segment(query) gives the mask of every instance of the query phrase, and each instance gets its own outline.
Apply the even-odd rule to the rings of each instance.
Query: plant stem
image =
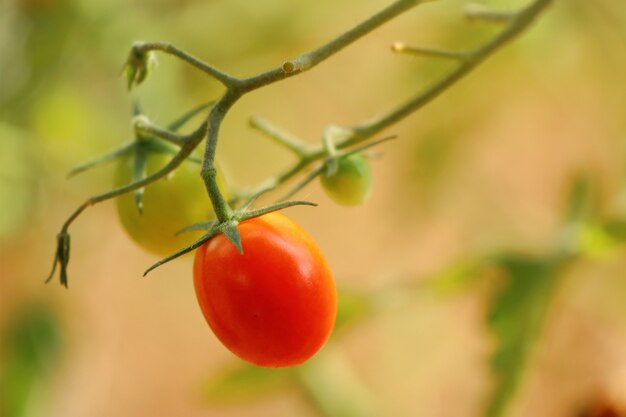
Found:
[[[474,69],[496,51],[514,38],[532,24],[537,16],[550,4],[552,0],[536,0],[529,5],[517,12],[512,12],[506,26],[500,33],[477,49],[469,52],[463,52],[463,59],[458,61],[460,65],[435,83],[419,93],[410,100],[377,119],[351,128],[335,126],[339,129],[343,129],[349,133],[344,139],[335,143],[336,149],[345,149],[366,141],[386,128],[396,123],[430,102]],[[318,148],[310,150],[305,158],[299,161],[282,173],[263,184],[272,183],[274,189],[310,166],[314,162],[325,157],[326,153],[323,143]],[[255,189],[251,191],[250,195],[260,192],[265,185],[261,185]],[[392,7],[397,5],[404,2],[396,2]]]
[[[204,72],[211,76],[225,85],[229,86],[237,84],[238,80],[235,78],[191,55],[181,50],[172,44],[164,42],[138,42],[133,45],[132,53],[141,54],[145,54],[151,51],[159,51],[176,56],[177,57]]]
[[[284,63],[279,67],[253,77],[248,78],[241,81],[242,88],[248,91],[262,87],[308,70],[330,57],[399,15],[422,3],[429,2],[435,0],[398,0],[379,12],[355,26],[319,48],[313,50],[302,54],[295,58]]]
[[[478,49],[466,55],[465,59],[461,61],[460,65],[437,82],[416,96],[380,118],[368,123],[351,128],[353,136],[338,144],[338,147],[348,147],[367,139],[399,121],[430,102],[488,58],[495,51],[514,38],[533,22],[543,9],[549,4],[552,0],[537,0],[512,16],[508,25],[497,35]]]
[[[208,126],[207,141],[201,171],[201,175],[203,179],[217,218],[221,222],[227,222],[232,216],[232,211],[222,194],[217,183],[217,172],[214,162],[217,147],[219,131],[222,121],[228,111],[241,96],[240,92],[234,89],[228,89],[212,109],[208,117]]]
[[[152,135],[179,146],[179,150],[169,162],[157,172],[125,186],[91,197],[75,210],[63,225],[59,237],[59,245],[67,245],[67,254],[58,247],[57,259],[62,265],[61,282],[65,284],[65,268],[69,259],[69,237],[67,231],[72,222],[89,206],[139,189],[154,182],[170,173],[186,159],[206,136],[207,141],[201,170],[201,174],[218,220],[214,230],[224,232],[241,250],[241,245],[236,227],[236,217],[217,186],[217,173],[214,162],[221,123],[232,106],[246,93],[309,70],[328,58],[399,15],[418,5],[432,0],[397,0],[390,5],[319,48],[309,51],[270,70],[248,78],[236,78],[190,55],[171,44],[163,42],[139,43],[134,44],[127,65],[131,65],[139,59],[143,65],[150,51],[160,51],[177,57],[206,73],[226,86],[226,91],[212,108],[206,120],[193,132],[187,135],[176,134],[177,123],[168,129],[163,129],[147,121],[139,119],[135,126],[138,132]],[[499,16],[498,20],[507,24],[501,32],[482,46],[472,52],[459,54],[435,50],[415,49],[421,53],[457,59],[460,65],[434,84],[381,117],[370,122],[348,128],[331,124],[325,129],[345,132],[332,143],[337,150],[348,148],[363,142],[422,107],[470,72],[494,52],[529,26],[551,0],[536,0],[519,12],[504,15],[483,10],[474,13],[468,12],[468,17]],[[267,179],[247,196],[241,196],[244,200],[281,185],[309,167],[313,163],[328,156],[323,144],[312,150],[289,139],[277,130],[258,125],[256,126],[273,137],[299,155],[299,159],[293,166],[277,176]],[[135,78],[137,68],[130,67],[132,71],[131,85],[140,83],[147,73],[142,67],[142,76]],[[183,123],[204,107],[200,106],[179,122]],[[112,159],[108,155],[86,167]]]
[[[304,157],[306,154],[306,148],[299,139],[288,133],[283,131],[262,118],[254,115],[249,121],[249,125],[277,143],[300,157]]]
[[[205,120],[195,131],[190,134],[186,135],[177,134],[171,130],[162,128],[149,121],[146,117],[141,116],[135,119],[134,127],[136,132],[140,134],[152,135],[177,146],[182,146],[186,143],[192,141],[197,138],[201,138],[206,134],[207,128],[207,124]]]

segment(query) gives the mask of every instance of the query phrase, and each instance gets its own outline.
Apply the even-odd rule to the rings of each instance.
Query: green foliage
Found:
[[[28,221],[29,217],[32,213],[32,207],[35,199],[36,175],[31,171],[36,161],[29,149],[30,137],[22,131],[0,121],[0,214],[0,242],[14,237]]]
[[[243,363],[227,369],[211,378],[203,388],[203,397],[208,403],[216,405],[237,405],[247,402],[259,400],[279,391],[295,386],[299,387],[312,406],[324,417],[368,417],[377,415],[371,396],[347,360],[341,355],[340,350],[330,344],[305,364],[292,368],[263,368]]]
[[[610,220],[605,223],[605,230],[607,234],[611,237],[616,240],[622,241],[626,240],[626,219],[619,218],[615,218]]]
[[[575,222],[597,216],[599,202],[593,178],[588,173],[581,172],[574,175],[570,181],[569,188],[567,195],[567,204],[565,216],[566,221]]]
[[[61,348],[60,331],[55,313],[48,306],[40,305],[34,305],[25,310],[15,318],[3,338],[3,349],[5,353],[5,366],[2,372],[0,382],[0,415],[7,417],[19,417],[29,415],[30,410],[38,405],[38,395],[46,378],[53,369],[60,357]]]
[[[338,305],[337,316],[334,330],[335,334],[342,331],[347,328],[356,323],[372,311],[372,303],[369,297],[364,294],[341,291],[338,295]]]
[[[293,368],[283,368],[279,369],[263,368],[248,364],[241,364],[227,369],[215,375],[207,382],[203,388],[202,393],[203,398],[208,402],[212,404],[237,404],[257,400],[289,386],[293,379],[294,373]]]
[[[486,417],[496,417],[504,415],[506,408],[518,387],[546,318],[550,301],[554,293],[563,269],[567,262],[565,258],[548,257],[544,258],[533,258],[507,253],[496,260],[496,264],[504,273],[505,283],[493,296],[488,307],[487,324],[496,340],[496,347],[491,359],[491,367],[497,379],[497,384],[489,402]]]
[[[372,395],[363,384],[360,378],[354,371],[351,365],[341,353],[339,349],[334,349],[334,345],[330,344],[312,360],[298,369],[298,381],[305,395],[324,417],[369,417],[378,416]]]
[[[457,137],[450,133],[446,132],[433,132],[419,139],[411,161],[412,170],[413,177],[417,186],[417,190],[421,197],[420,201],[429,202],[437,191],[448,170],[451,159],[458,143]]]
[[[279,390],[289,388],[296,380],[296,372],[294,368],[267,369],[247,364],[242,364],[230,367],[217,374],[208,381],[203,388],[203,398],[213,404],[233,404],[258,400]],[[372,311],[372,301],[369,295],[341,291],[339,295],[338,310],[334,332],[335,336],[360,320]]]
[[[434,277],[430,282],[431,286],[436,293],[444,295],[448,295],[466,289],[476,282],[479,277],[481,272],[486,266],[484,260],[468,260],[456,263],[445,269]]]

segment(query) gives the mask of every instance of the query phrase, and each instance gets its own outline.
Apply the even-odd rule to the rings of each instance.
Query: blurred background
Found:
[[[166,40],[236,76],[253,75],[325,42],[390,3],[385,0],[304,1],[272,0],[0,0],[0,415],[4,417],[45,416],[414,416],[626,416],[626,226],[626,93],[626,10],[620,0],[556,0],[533,27],[430,105],[388,130],[400,138],[378,148],[371,161],[375,187],[369,202],[351,210],[334,205],[314,182],[298,196],[320,203],[318,208],[292,208],[288,213],[315,237],[333,268],[340,291],[340,320],[329,344],[306,365],[290,370],[265,370],[245,365],[219,344],[204,321],[193,292],[190,257],[177,260],[142,278],[143,270],[158,259],[138,248],[123,232],[111,201],[88,209],[73,226],[69,291],[54,282],[44,285],[55,251],[55,236],[66,217],[91,194],[112,188],[113,163],[68,180],[68,170],[131,139],[131,102],[136,97],[151,120],[165,124],[195,105],[217,97],[220,85],[168,56],[158,55],[159,65],[145,84],[128,94],[120,72],[133,40]],[[248,95],[235,106],[224,123],[218,154],[228,182],[238,187],[252,186],[293,163],[292,156],[247,127],[249,116],[260,115],[309,142],[318,143],[326,124],[352,125],[371,119],[410,97],[451,68],[449,63],[390,53],[389,44],[398,40],[414,46],[468,48],[493,36],[498,27],[463,20],[464,0],[427,3],[400,17],[312,71]],[[481,3],[508,11],[526,3],[516,0],[489,0]]]

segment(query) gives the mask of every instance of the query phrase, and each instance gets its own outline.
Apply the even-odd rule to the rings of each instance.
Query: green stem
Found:
[[[216,79],[226,86],[232,86],[237,84],[239,80],[210,65],[195,57],[179,49],[170,43],[162,42],[138,42],[133,45],[133,53],[138,55],[145,54],[151,51],[159,51],[176,56],[177,57],[204,72]]]
[[[405,44],[397,42],[392,45],[392,49],[394,52],[398,52],[416,55],[421,55],[426,57],[430,57],[446,59],[457,61],[464,61],[471,57],[471,53],[460,51],[453,51],[441,49],[431,48],[412,47],[404,45]]]
[[[455,83],[461,79],[489,57],[495,51],[514,38],[530,25],[551,0],[537,0],[517,13],[510,19],[510,23],[499,34],[467,56],[458,67],[449,73],[440,80],[402,105],[376,120],[352,128],[353,136],[338,144],[339,148],[351,146],[369,138],[411,114],[437,97]]]
[[[189,142],[179,150],[179,152],[164,166],[159,170],[148,176],[142,179],[129,184],[104,193],[93,196],[89,198],[81,205],[74,212],[65,222],[62,227],[62,232],[66,232],[73,221],[87,208],[100,202],[108,200],[133,191],[148,185],[166,176],[180,165],[191,153],[197,145]]]
[[[233,77],[166,42],[137,43],[132,47],[130,60],[139,57],[143,61],[149,51],[161,51],[179,58],[213,77],[226,87],[226,92],[212,108],[206,120],[190,135],[179,135],[144,121],[137,124],[136,129],[141,133],[153,135],[181,147],[174,157],[160,170],[140,180],[108,192],[91,197],[79,207],[64,223],[59,235],[61,243],[67,242],[67,253],[57,257],[62,263],[62,284],[69,256],[69,237],[67,231],[71,223],[89,206],[141,188],[167,175],[187,159],[206,135],[207,140],[201,174],[218,220],[215,231],[222,231],[241,251],[241,247],[232,210],[219,190],[214,160],[217,147],[219,128],[228,111],[242,95],[248,92],[295,75],[308,70],[404,12],[420,4],[431,0],[397,0],[392,4],[321,47],[305,53],[269,71],[244,79]],[[332,143],[338,151],[365,141],[425,105],[466,75],[495,51],[528,27],[551,0],[535,0],[529,6],[507,18],[508,24],[502,32],[478,49],[464,56],[458,67],[439,81],[414,97],[376,120],[350,128],[330,126],[348,133]],[[328,156],[324,145],[311,150],[289,143],[290,150],[298,150],[299,159],[292,167],[281,174],[264,182],[261,191],[268,190],[280,185],[304,170],[312,163]],[[131,85],[142,80],[130,79]],[[451,57],[438,51],[435,55]],[[258,188],[250,195],[258,195]],[[488,15],[482,12],[478,15]]]
[[[334,126],[338,129],[342,129],[349,133],[344,139],[335,143],[336,149],[345,149],[354,146],[367,140],[386,128],[396,123],[430,102],[470,72],[497,50],[515,37],[528,27],[543,10],[550,4],[552,0],[536,0],[525,8],[517,12],[512,13],[507,25],[501,32],[478,49],[463,54],[463,59],[459,61],[460,65],[434,84],[427,88],[405,103],[376,120],[350,128]],[[254,195],[260,192],[267,183],[272,184],[272,188],[276,188],[308,167],[312,163],[327,156],[324,143],[316,149],[310,150],[305,157],[284,172],[271,179],[252,191],[249,195]],[[398,7],[400,3],[406,8],[406,2],[396,2],[391,8]],[[286,195],[292,195],[291,191]]]
[[[377,13],[323,46],[309,52],[305,53],[294,59],[283,64],[283,68],[287,73],[296,72],[301,72],[311,68],[354,42],[404,12],[428,0],[399,0]]]
[[[182,146],[186,143],[202,137],[206,134],[207,128],[207,124],[205,120],[195,131],[187,135],[178,134],[170,130],[162,128],[152,123],[150,120],[143,116],[139,116],[135,120],[134,124],[135,132],[139,134],[151,135],[164,140],[177,146]]]
[[[218,140],[219,130],[223,119],[228,111],[241,96],[237,90],[229,89],[214,106],[211,111],[208,118],[208,129],[206,146],[201,171],[201,175],[210,198],[217,218],[221,222],[225,222],[230,220],[232,216],[232,211],[226,200],[219,189],[217,182],[217,171],[214,163]]]
[[[249,125],[277,143],[302,158],[306,155],[306,149],[299,139],[288,133],[278,128],[269,122],[258,116],[254,116],[250,118]]]
[[[360,23],[319,48],[313,50],[302,54],[295,58],[284,63],[279,67],[253,77],[241,80],[241,85],[247,92],[308,70],[330,57],[399,15],[416,6],[422,3],[429,2],[435,0],[398,0],[386,8]]]
[[[506,11],[496,11],[479,4],[469,4],[465,10],[465,14],[467,18],[471,21],[482,21],[494,23],[506,23],[515,17],[515,13]]]

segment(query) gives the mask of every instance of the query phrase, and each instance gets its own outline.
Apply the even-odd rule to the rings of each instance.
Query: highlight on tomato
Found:
[[[186,160],[175,170],[167,176],[145,187],[142,200],[142,212],[138,210],[133,193],[124,194],[116,199],[117,210],[122,226],[131,238],[145,250],[161,257],[168,255],[192,243],[201,236],[201,232],[188,232],[176,235],[178,231],[192,224],[209,221],[208,220],[216,218],[200,174],[200,164]],[[119,160],[115,175],[115,185],[119,187],[131,183],[135,160],[132,154]],[[146,155],[145,168],[146,175],[150,175],[164,166],[172,157],[172,153],[160,151],[151,151]],[[224,189],[221,175],[217,175],[220,189]]]
[[[194,285],[200,307],[208,323],[219,340],[238,357],[257,365],[267,367],[286,367],[301,364],[316,353],[329,337],[335,322],[337,307],[337,294],[333,277],[327,262],[313,239],[296,223],[279,213],[270,213],[241,222],[238,227],[242,242],[244,254],[240,254],[232,243],[222,234],[215,236],[196,251],[194,263]]]
[[[323,188],[328,196],[336,203],[345,206],[353,206],[361,204],[366,201],[371,192],[371,171],[368,163],[362,155],[358,154],[352,154],[337,158],[337,171],[330,175],[326,169],[321,172],[320,179]]]

